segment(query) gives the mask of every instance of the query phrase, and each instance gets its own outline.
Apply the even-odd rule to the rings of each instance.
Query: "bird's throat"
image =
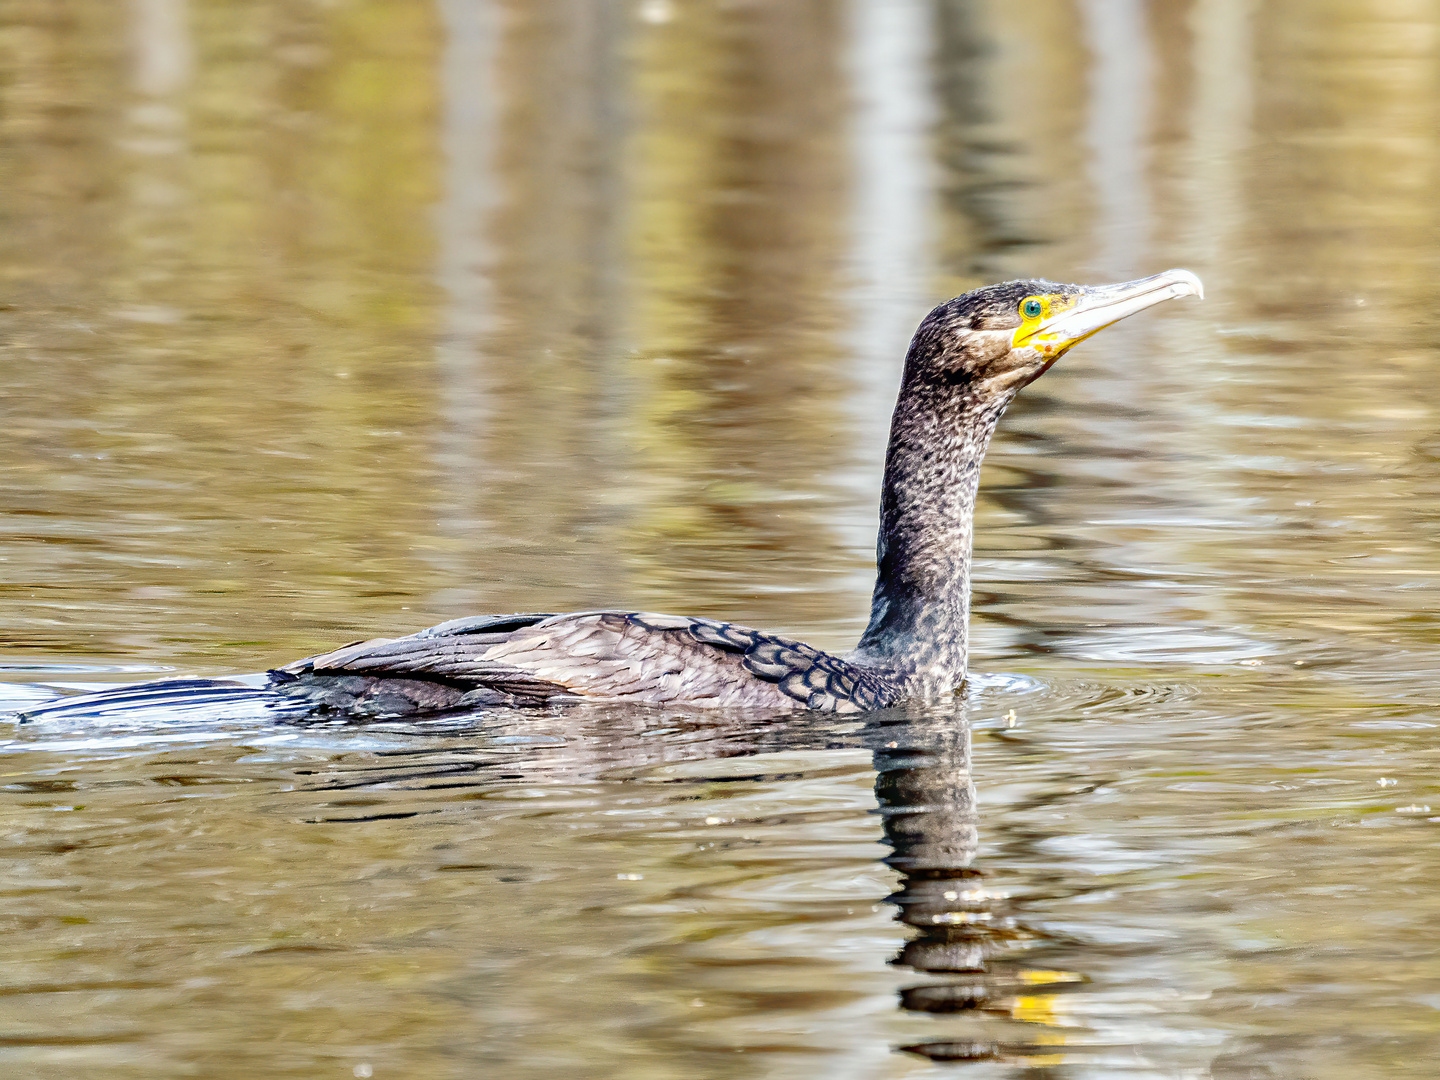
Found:
[[[998,402],[955,393],[954,388],[911,386],[902,389],[892,424],[886,462],[877,557],[877,576],[870,620],[852,660],[884,671],[907,695],[931,697],[956,689],[965,681],[974,512],[981,462],[1009,396]]]

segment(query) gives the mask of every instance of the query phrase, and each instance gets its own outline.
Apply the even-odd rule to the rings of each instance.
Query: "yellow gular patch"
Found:
[[[1079,297],[1069,297],[1058,294],[1037,294],[1023,299],[1020,303],[1018,309],[1022,322],[1012,335],[1012,348],[1032,347],[1047,358],[1057,357],[1071,342],[1066,340],[1059,334],[1046,334],[1041,331],[1044,324],[1054,316],[1074,306]]]

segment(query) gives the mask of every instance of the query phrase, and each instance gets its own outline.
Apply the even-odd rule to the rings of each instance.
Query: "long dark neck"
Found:
[[[966,668],[973,520],[981,462],[1000,416],[1009,400],[981,402],[964,387],[930,384],[913,377],[908,367],[892,422],[882,493],[876,581],[870,622],[852,659],[885,670],[908,694],[944,693],[963,684]]]

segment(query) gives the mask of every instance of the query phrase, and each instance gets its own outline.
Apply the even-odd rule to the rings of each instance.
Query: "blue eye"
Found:
[[[1042,314],[1043,306],[1040,300],[1033,298],[1025,300],[1021,305],[1020,309],[1023,316],[1027,318],[1037,318]]]

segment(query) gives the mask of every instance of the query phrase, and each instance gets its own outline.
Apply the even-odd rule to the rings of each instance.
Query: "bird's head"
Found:
[[[907,377],[930,385],[962,388],[980,402],[1004,402],[1043,373],[1067,350],[1113,323],[1166,300],[1187,295],[1204,296],[1200,279],[1188,270],[1174,269],[1145,278],[1113,285],[1087,286],[1036,280],[1011,281],[980,288],[936,307],[920,324],[907,358]]]

